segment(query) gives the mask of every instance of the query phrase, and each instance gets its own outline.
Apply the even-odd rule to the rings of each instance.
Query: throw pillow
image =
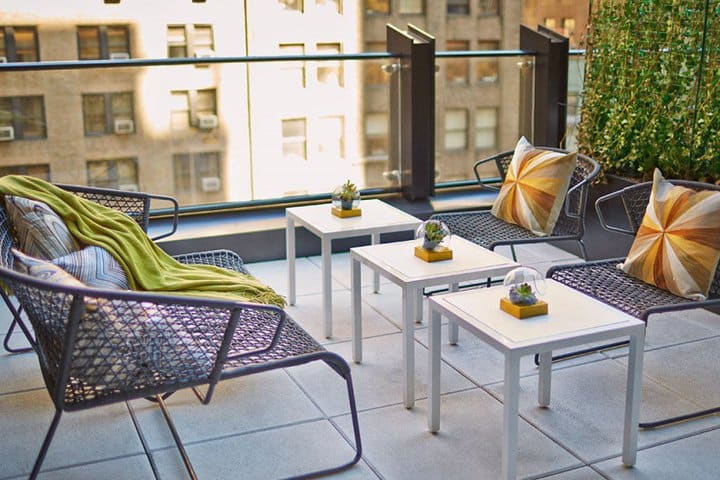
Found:
[[[114,257],[104,248],[97,246],[88,246],[80,250],[75,251],[61,257],[51,259],[52,263],[57,265],[85,284],[91,287],[129,290],[127,277],[122,267]]]
[[[26,198],[9,195],[5,195],[5,205],[18,242],[19,249],[29,255],[47,260],[65,255],[82,247],[69,231],[61,218],[44,203]]]
[[[516,146],[515,151],[499,193],[493,205],[491,213],[506,222],[516,224],[529,230],[539,236],[546,236],[552,233],[561,211],[576,162],[577,152],[563,153],[535,148],[523,136]]]
[[[631,275],[653,285],[689,299],[702,300],[706,298],[720,258],[720,191],[698,191],[675,185],[665,179],[657,168],[654,173],[652,189],[647,209],[625,262],[619,265],[622,270]]]

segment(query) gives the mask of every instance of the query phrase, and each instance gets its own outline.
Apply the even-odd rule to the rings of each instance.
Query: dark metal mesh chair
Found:
[[[219,381],[274,369],[288,367],[322,360],[345,380],[354,432],[355,456],[343,465],[301,475],[295,478],[308,478],[337,472],[356,464],[361,456],[361,441],[350,368],[340,356],[325,349],[280,309],[272,306],[207,298],[66,286],[41,280],[13,271],[12,238],[7,215],[0,208],[0,283],[15,295],[20,306],[24,308],[35,335],[27,335],[38,357],[45,384],[56,408],[56,412],[30,475],[33,480],[38,474],[63,412],[80,410],[144,397],[159,404],[191,478],[197,477],[164,401],[173,391],[191,387],[202,404],[208,404]],[[240,258],[234,252],[220,251],[186,255],[183,259],[195,263],[209,263],[245,272]],[[155,476],[159,477],[150,449],[140,436]],[[19,314],[4,289],[0,289],[12,312]],[[137,421],[130,407],[132,421]],[[208,386],[203,394],[200,386]]]
[[[491,214],[489,210],[436,214],[429,217],[447,223],[452,233],[491,250],[502,245],[510,245],[514,261],[516,259],[514,245],[520,244],[566,240],[575,240],[580,248],[581,255],[586,258],[586,251],[582,239],[584,232],[584,218],[590,181],[599,173],[599,165],[590,157],[578,153],[576,167],[572,175],[564,205],[551,235],[547,236],[539,236],[524,228],[504,221]],[[474,171],[481,188],[499,190],[498,188],[484,185],[479,173],[481,165],[494,161],[503,181],[505,179],[514,151],[507,151],[479,161],[474,164]],[[548,147],[539,147],[545,150],[567,153],[567,151]]]
[[[135,192],[77,185],[57,184],[57,186],[76,195],[127,214],[140,225],[146,233],[149,225],[151,202],[169,203],[171,207],[171,224],[169,230],[151,237],[154,241],[173,235],[177,229],[178,219],[178,202],[173,197],[139,192]],[[3,343],[5,350],[12,353],[25,353],[33,350],[28,347],[12,347],[10,342],[15,329],[22,320],[22,308],[12,321]],[[26,328],[21,330],[26,332]]]
[[[548,270],[547,277],[553,279],[646,322],[654,314],[720,306],[720,268],[716,269],[707,301],[694,301],[681,297],[632,277],[615,267],[625,258],[616,258],[576,264],[555,266]],[[596,203],[596,208],[601,225],[606,229],[634,237],[643,219],[652,189],[652,181],[630,186],[599,198]],[[719,412],[719,407],[672,418],[640,424],[641,428],[653,428]],[[604,209],[620,207],[624,207],[627,219],[627,226],[611,225],[607,223]],[[628,342],[617,342],[552,357],[555,361],[625,345]],[[678,180],[671,180],[672,184],[683,186],[697,191],[704,190],[720,191],[720,186],[697,182]]]

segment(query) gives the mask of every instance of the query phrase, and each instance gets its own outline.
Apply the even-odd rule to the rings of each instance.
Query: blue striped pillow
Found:
[[[114,257],[104,248],[97,246],[87,246],[81,250],[75,251],[61,257],[51,259],[52,263],[60,267],[90,287],[128,290],[129,286],[126,275],[122,267]]]

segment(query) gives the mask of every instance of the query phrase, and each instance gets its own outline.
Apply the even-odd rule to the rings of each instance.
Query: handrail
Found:
[[[506,57],[529,56],[536,56],[537,52],[522,50],[459,50],[455,51],[439,51],[435,52],[435,56],[439,58],[449,58],[472,57]]]

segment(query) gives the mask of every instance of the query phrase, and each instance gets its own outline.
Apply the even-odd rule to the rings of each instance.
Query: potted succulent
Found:
[[[424,231],[422,248],[426,250],[432,250],[436,248],[449,233],[447,227],[441,222],[437,220],[429,220],[424,223]]]
[[[544,278],[540,272],[535,269],[528,267],[519,267],[508,272],[503,282],[504,286],[507,287],[507,296],[500,299],[500,309],[516,317],[521,319],[548,313],[548,303],[538,298],[544,295],[545,291],[545,287]]]
[[[345,183],[335,189],[333,193],[333,204],[337,204],[341,210],[351,210],[359,205],[360,197],[359,192],[356,185],[348,179]]]

